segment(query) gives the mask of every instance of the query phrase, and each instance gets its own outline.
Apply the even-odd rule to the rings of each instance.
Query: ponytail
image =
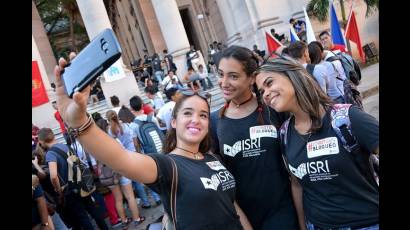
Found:
[[[110,121],[110,130],[113,136],[114,135],[116,138],[118,135],[118,129],[121,136],[122,134],[123,136],[123,129],[119,121],[118,116],[115,111],[111,110],[108,110],[106,114],[107,119]]]

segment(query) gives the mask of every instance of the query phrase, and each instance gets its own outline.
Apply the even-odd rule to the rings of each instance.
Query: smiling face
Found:
[[[221,58],[218,71],[219,80],[218,78],[218,83],[220,87],[223,92],[223,96],[225,100],[229,101],[233,99],[236,101],[243,101],[244,98],[249,98],[250,86],[254,83],[254,79],[246,74],[244,70],[243,66],[240,62],[233,58]]]
[[[264,102],[269,106],[274,109],[278,112],[282,112],[291,111],[293,107],[297,105],[297,101],[294,88],[291,82],[288,77],[287,77],[282,74],[275,72],[260,72],[256,77],[256,83],[259,91],[263,97]]]
[[[194,95],[184,100],[176,113],[176,118],[171,119],[171,126],[176,129],[177,142],[182,142],[189,145],[199,145],[208,133],[209,125],[209,107],[206,101],[202,98],[196,95]]]

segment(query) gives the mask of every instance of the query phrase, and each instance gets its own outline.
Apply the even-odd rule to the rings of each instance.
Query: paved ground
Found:
[[[378,120],[379,120],[379,64],[377,63],[375,64],[370,66],[362,70],[362,79],[361,83],[358,87],[362,94],[364,98],[363,102],[365,111],[372,115],[373,116]]]

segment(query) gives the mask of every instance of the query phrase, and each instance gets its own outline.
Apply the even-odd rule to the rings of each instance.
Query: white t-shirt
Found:
[[[198,71],[199,72],[197,72],[200,77],[200,79],[204,79],[208,77],[208,75],[207,71],[204,70],[202,73]]]
[[[161,84],[166,87],[164,88],[167,90],[173,87],[176,87],[176,85],[178,82],[178,77],[175,75],[173,75],[172,79],[175,80],[175,84],[174,85],[171,81],[170,83],[171,79],[169,75],[167,75],[163,80]]]
[[[344,80],[342,81],[338,80],[336,82],[337,88],[342,90],[344,89],[343,84],[343,82],[346,78],[346,75],[343,68],[341,61],[337,60],[336,60],[332,62],[334,65],[336,69],[339,73],[340,77]],[[327,54],[325,58],[323,59],[325,60],[336,55],[329,51],[327,51]]]
[[[332,62],[335,66],[340,75],[343,80],[347,78],[346,77],[342,64],[339,60],[336,60]],[[331,57],[335,56],[332,52],[328,51],[326,57],[323,59],[326,60]]]
[[[174,107],[176,103],[173,101],[169,101],[162,107],[160,109],[157,115],[157,117],[163,121],[166,125],[166,128],[169,129],[171,128],[171,124],[172,112]]]
[[[82,145],[76,140],[75,142],[71,144],[71,148],[74,150],[78,150],[76,152],[81,162],[88,166],[89,166],[88,163],[87,157],[83,148],[82,149]],[[92,166],[96,166],[97,164],[97,163],[94,157],[90,154],[88,154],[90,158],[91,164]]]
[[[115,111],[118,116],[119,110],[122,108],[120,107],[113,107],[112,110]]]

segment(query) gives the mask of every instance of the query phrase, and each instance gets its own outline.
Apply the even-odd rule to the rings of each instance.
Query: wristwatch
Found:
[[[42,223],[40,226],[44,227],[49,226],[49,225],[48,221],[47,223]]]

